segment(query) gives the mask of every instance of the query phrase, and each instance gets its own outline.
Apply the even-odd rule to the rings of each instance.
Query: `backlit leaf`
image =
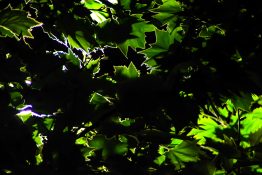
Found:
[[[173,0],[162,0],[163,2],[164,3],[157,8],[150,10],[152,11],[158,13],[152,16],[163,24],[162,25],[168,24],[168,29],[169,31],[173,31],[175,27],[177,27],[178,26],[177,21],[178,17],[177,13],[182,11],[183,9],[182,5],[179,1]]]
[[[199,157],[201,152],[199,147],[197,146],[195,142],[188,141],[184,140],[181,144],[179,144],[174,147],[168,152],[168,156],[172,163],[176,165],[176,166],[180,166],[185,162],[196,162],[200,159]]]
[[[30,15],[25,11],[17,9],[12,9],[10,6],[4,9],[5,10],[0,11],[0,36],[7,37],[5,36],[11,37],[15,37],[16,39],[25,38],[33,38],[32,34],[31,32],[34,27],[40,26],[43,24],[28,16]]]
[[[138,78],[140,76],[140,72],[136,69],[135,65],[131,62],[128,67],[124,66],[114,66],[116,78],[117,76],[119,80],[120,77],[120,79],[123,78],[129,78],[133,79],[134,78]]]
[[[166,156],[164,155],[160,155],[162,156],[158,156],[154,161],[154,163],[158,164],[159,165],[163,164],[165,162],[166,158]]]
[[[262,128],[262,107],[258,108],[257,108],[251,112],[248,113],[244,115],[245,119],[241,121],[242,128],[241,130],[241,134],[243,135],[247,135],[251,133],[253,133],[257,131],[261,128]]]
[[[130,34],[130,35],[134,36],[133,38],[129,39],[122,43],[118,45],[118,47],[122,52],[127,57],[128,47],[130,47],[135,50],[138,48],[144,49],[145,47],[146,40],[145,39],[145,33],[147,32],[151,32],[155,30],[155,26],[151,24],[147,24],[146,22],[140,22],[132,24],[132,30]]]
[[[144,54],[149,58],[153,58],[158,56],[163,53],[168,52],[170,46],[174,43],[175,39],[175,33],[171,34],[167,31],[159,30],[157,28],[155,32],[156,36],[156,41],[155,43],[151,45],[151,47],[145,50],[144,50],[140,52]]]

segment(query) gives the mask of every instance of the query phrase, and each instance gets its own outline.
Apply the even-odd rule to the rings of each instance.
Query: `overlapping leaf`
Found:
[[[196,162],[199,160],[200,160],[201,151],[200,149],[195,142],[184,140],[185,141],[180,140],[177,145],[176,143],[175,145],[171,143],[168,147],[160,146],[159,148],[159,152],[160,156],[156,158],[154,162],[159,165],[161,165],[166,159],[167,158],[179,169],[184,167],[185,165],[185,163],[192,162]]]
[[[43,24],[34,19],[29,16],[28,12],[22,10],[16,9],[12,9],[10,6],[4,9],[5,10],[0,11],[0,36],[5,37],[13,37],[17,39],[26,38],[33,38],[31,31],[34,27],[40,26]]]
[[[168,26],[169,31],[171,31],[172,32],[177,25],[177,21],[178,17],[177,13],[182,11],[183,9],[182,5],[179,1],[173,0],[162,0],[163,4],[161,5],[157,8],[151,10],[152,12],[156,12],[158,14],[153,15],[153,17],[161,22],[163,26],[164,25],[167,24]]]
[[[122,51],[125,56],[127,56],[128,48],[130,47],[135,50],[138,48],[144,49],[145,47],[146,40],[145,39],[145,33],[147,32],[151,32],[155,30],[155,26],[151,24],[147,24],[146,22],[140,22],[132,24],[132,30],[130,34],[131,35],[134,37],[130,39],[128,39],[124,42],[120,44],[118,44],[118,48]]]
[[[248,134],[253,133],[257,131],[261,128],[262,128],[262,107],[260,107],[253,110],[253,111],[248,113],[244,115],[245,119],[242,121],[241,122],[242,127],[241,132],[242,135],[250,135]]]
[[[175,32],[171,33],[170,33],[167,31],[160,30],[156,29],[155,32],[156,37],[156,41],[155,43],[151,45],[151,47],[145,50],[144,50],[140,52],[144,54],[148,57],[146,58],[154,58],[160,55],[169,51],[169,47],[175,42],[175,39],[177,39],[177,34]]]
[[[94,29],[92,25],[88,22],[86,20],[80,19],[76,19],[69,15],[63,15],[63,14],[58,17],[59,19],[57,22],[58,28],[62,31],[71,47],[72,48],[81,49],[87,52],[91,49],[98,45],[96,39],[95,41],[94,33]]]

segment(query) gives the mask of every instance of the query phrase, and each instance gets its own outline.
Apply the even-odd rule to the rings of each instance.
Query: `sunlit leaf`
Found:
[[[151,24],[147,24],[146,22],[140,22],[132,24],[132,30],[130,34],[131,36],[132,34],[133,38],[129,39],[124,42],[120,44],[118,44],[118,47],[122,52],[127,57],[128,47],[130,47],[135,50],[138,48],[144,49],[145,47],[146,42],[145,37],[145,33],[147,32],[151,32],[155,30],[155,26]]]
[[[48,130],[52,130],[54,126],[54,118],[50,118],[46,117],[46,119],[45,117],[43,123]]]
[[[32,118],[32,111],[30,110],[24,110],[26,111],[22,111],[17,114],[18,117],[24,122],[26,122],[31,116]]]
[[[90,98],[90,104],[94,105],[95,107],[95,109],[101,108],[103,105],[111,103],[111,102],[108,97],[106,97],[100,94],[101,93],[96,93],[96,92],[92,94]]]
[[[86,66],[87,69],[92,71],[92,72],[94,75],[98,73],[100,69],[100,59],[93,59],[95,60],[92,59],[90,60],[89,60]]]
[[[121,79],[122,78],[131,78],[129,79],[138,78],[140,75],[140,73],[132,62],[131,62],[128,67],[124,66],[114,66],[116,78],[117,77]]]
[[[15,37],[16,39],[25,38],[33,38],[32,34],[31,32],[34,27],[40,26],[43,24],[30,17],[29,16],[28,12],[22,10],[16,9],[12,9],[10,6],[4,9],[5,10],[0,11],[0,36],[7,37],[5,36],[11,37]]]
[[[162,0],[163,2],[163,4],[156,8],[151,10],[152,11],[158,13],[152,16],[161,22],[163,26],[164,25],[167,24],[168,26],[168,30],[171,31],[172,31],[178,26],[177,21],[178,17],[177,13],[182,11],[183,10],[183,6],[182,5],[179,1],[173,0]]]
[[[156,36],[156,42],[153,44],[151,44],[151,47],[145,50],[144,50],[140,52],[144,54],[149,58],[153,58],[158,56],[169,51],[169,47],[174,43],[175,39],[175,33],[171,34],[167,31],[158,30],[158,28],[155,32]]]
[[[199,158],[201,151],[199,147],[197,146],[195,142],[187,141],[186,140],[179,144],[177,145],[171,149],[168,153],[168,157],[171,161],[171,162],[177,166],[181,166],[184,162],[196,162],[201,159]]]
[[[87,143],[87,141],[85,137],[81,137],[77,139],[76,139],[75,143],[79,145],[82,145]]]
[[[160,155],[162,156],[158,156],[154,161],[154,163],[158,164],[159,165],[163,164],[165,162],[166,158],[166,156],[164,155]]]
[[[241,121],[242,128],[241,130],[241,134],[244,135],[245,135],[256,132],[257,131],[262,127],[262,107],[258,108],[257,108],[253,110],[254,111],[248,113],[244,115],[245,119]]]
[[[71,49],[69,49],[67,54],[65,56],[66,60],[67,59],[72,63],[78,67],[81,68],[81,61],[78,57],[78,56],[73,53]]]

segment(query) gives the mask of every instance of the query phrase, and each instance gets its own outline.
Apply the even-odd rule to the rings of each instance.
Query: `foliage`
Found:
[[[22,0],[18,1],[0,0],[0,154],[0,174],[110,174],[117,175],[193,174],[205,175],[236,174],[262,174],[262,152],[262,101],[261,58],[261,10],[258,2],[230,0],[232,1],[198,0],[187,1],[173,0],[132,1],[128,0],[74,0],[62,2],[58,0]]]

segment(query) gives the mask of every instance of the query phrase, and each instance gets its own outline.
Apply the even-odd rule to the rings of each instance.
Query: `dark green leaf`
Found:
[[[43,24],[30,17],[29,16],[28,12],[22,10],[16,9],[12,9],[10,6],[4,9],[5,10],[0,11],[0,36],[2,36],[6,37],[6,36],[10,37],[14,37],[18,39],[23,38],[33,38],[31,31],[34,27],[40,26]]]

